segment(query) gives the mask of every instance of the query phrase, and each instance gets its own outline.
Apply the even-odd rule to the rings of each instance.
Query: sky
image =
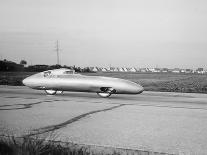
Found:
[[[207,68],[207,0],[0,0],[0,58],[20,62],[20,60],[25,59],[29,65],[33,64],[53,64],[57,63],[55,49],[57,40],[59,40],[60,46],[60,60],[62,65],[91,66],[101,66],[106,67],[110,66],[121,67],[141,67],[196,68],[200,67]]]

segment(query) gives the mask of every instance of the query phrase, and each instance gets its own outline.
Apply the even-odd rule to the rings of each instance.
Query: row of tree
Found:
[[[77,72],[90,72],[90,69],[88,68],[83,68],[83,69],[79,67],[73,66],[69,66],[63,65],[65,66],[57,65],[34,65],[26,66],[27,62],[25,60],[21,60],[19,64],[15,63],[16,62],[9,61],[5,59],[3,60],[4,61],[0,60],[0,71],[8,71],[12,72],[19,71],[36,72],[41,72],[47,70],[62,68],[66,68],[75,70]]]

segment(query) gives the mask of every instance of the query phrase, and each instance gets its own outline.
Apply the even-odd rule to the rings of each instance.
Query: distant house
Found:
[[[128,69],[125,67],[123,67],[123,71],[126,72],[128,72]]]
[[[196,71],[196,73],[200,74],[204,74],[205,72],[203,68],[198,68]]]
[[[185,69],[185,73],[193,73],[193,70],[191,69]]]
[[[102,67],[98,67],[98,69],[101,73],[103,68]]]
[[[122,67],[118,67],[118,71],[120,72],[124,72],[123,68]]]
[[[142,72],[148,72],[150,70],[147,68],[140,68],[139,71]]]
[[[148,68],[149,70],[149,72],[155,72],[155,68]]]
[[[109,67],[108,67],[104,69],[108,72],[111,72],[111,68]]]
[[[114,72],[119,72],[118,68],[116,66],[114,69]]]
[[[94,72],[98,72],[98,68],[96,67],[89,67],[90,71]]]
[[[125,70],[126,72],[130,72],[130,68],[128,67],[126,67]]]
[[[107,71],[114,72],[115,68],[116,67],[110,67],[106,69],[109,70]]]
[[[191,69],[180,69],[180,73],[193,73],[193,70]]]
[[[161,69],[159,68],[146,68],[146,71],[149,72],[157,73],[161,72]]]
[[[180,69],[180,73],[186,73],[186,70],[184,69]]]
[[[155,68],[155,71],[153,72],[160,73],[161,71],[161,69],[159,68]]]
[[[162,73],[166,73],[170,71],[169,70],[168,68],[162,68],[161,71]]]
[[[107,72],[107,69],[102,67],[99,69],[103,72]]]
[[[132,72],[137,72],[136,68],[132,67],[134,68],[129,68],[129,71]]]
[[[119,72],[119,68],[115,67],[110,67],[108,70],[111,72]]]
[[[173,73],[180,73],[180,69],[179,68],[175,68],[170,71]]]

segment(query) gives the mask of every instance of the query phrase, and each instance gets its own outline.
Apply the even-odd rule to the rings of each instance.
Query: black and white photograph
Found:
[[[207,1],[203,0],[0,0],[0,133],[0,155],[207,155]]]

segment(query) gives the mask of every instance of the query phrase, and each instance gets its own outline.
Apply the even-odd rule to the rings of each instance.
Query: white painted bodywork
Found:
[[[69,91],[88,92],[92,92],[101,93],[98,95],[105,93],[107,93],[102,96],[110,96],[112,94],[139,94],[143,92],[143,87],[136,83],[127,80],[116,78],[97,76],[87,76],[79,74],[76,74],[73,70],[62,68],[63,69],[58,69],[45,71],[31,76],[23,80],[23,84],[31,88],[35,89],[44,90],[65,91]],[[110,95],[106,95],[106,94],[110,94]]]

